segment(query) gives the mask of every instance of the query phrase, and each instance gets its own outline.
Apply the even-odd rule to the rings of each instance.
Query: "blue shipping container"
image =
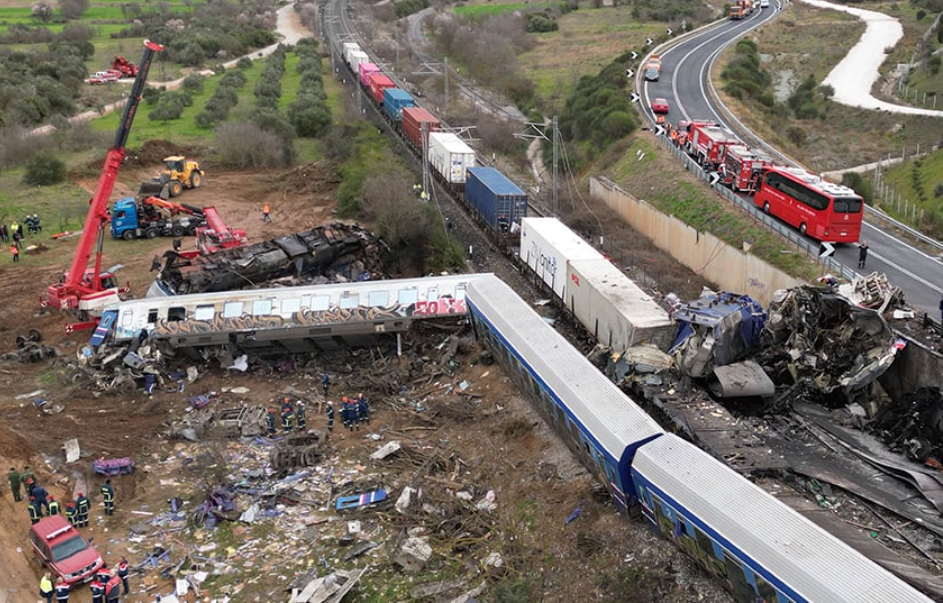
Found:
[[[495,168],[487,167],[469,167],[467,171],[465,194],[466,201],[490,228],[503,232],[518,232],[521,225],[521,219],[527,216],[528,195]]]
[[[411,107],[416,106],[415,101],[406,91],[396,88],[388,88],[383,91],[384,106],[384,110],[390,119],[397,122],[402,120],[402,110],[407,107]]]

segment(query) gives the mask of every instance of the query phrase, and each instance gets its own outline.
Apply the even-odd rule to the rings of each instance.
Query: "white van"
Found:
[[[763,8],[767,8],[770,6],[769,1],[770,0],[760,0],[760,4],[759,5],[761,9]]]

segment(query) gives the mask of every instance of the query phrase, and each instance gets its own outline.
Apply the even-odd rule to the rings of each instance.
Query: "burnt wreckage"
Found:
[[[148,297],[215,292],[254,287],[285,277],[291,278],[329,276],[334,280],[356,281],[376,278],[385,245],[370,232],[357,226],[334,223],[303,232],[280,237],[245,247],[231,248],[204,255],[195,255],[171,251],[165,252],[158,276],[148,293]]]

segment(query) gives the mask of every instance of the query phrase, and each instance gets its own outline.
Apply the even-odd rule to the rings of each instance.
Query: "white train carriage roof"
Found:
[[[505,283],[493,275],[484,275],[469,285],[466,300],[494,327],[500,332],[500,336],[556,395],[600,445],[618,461],[627,446],[636,445],[664,434],[662,428],[630,398],[625,394],[547,323]]]
[[[669,434],[644,446],[636,453],[632,468],[653,484],[668,502],[678,505],[677,510],[688,519],[705,521],[710,535],[731,552],[753,560],[779,579],[767,579],[782,589],[784,585],[808,601],[835,603],[897,603],[914,602],[929,603],[929,599],[780,501],[705,452],[674,435]]]

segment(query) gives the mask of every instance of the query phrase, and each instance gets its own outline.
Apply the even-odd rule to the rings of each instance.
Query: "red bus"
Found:
[[[780,218],[800,231],[820,241],[834,243],[853,243],[859,240],[863,214],[863,199],[848,187],[827,182],[822,177],[801,169],[773,166],[764,169],[762,181],[754,197],[755,204],[766,212]]]

